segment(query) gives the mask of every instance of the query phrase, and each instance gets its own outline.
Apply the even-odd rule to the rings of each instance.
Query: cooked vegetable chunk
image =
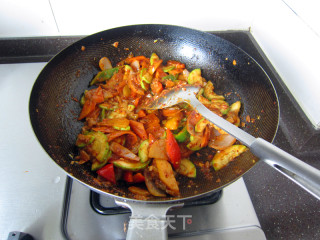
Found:
[[[153,160],[154,164],[158,170],[159,176],[159,178],[166,187],[166,191],[170,193],[172,195],[176,196],[180,195],[178,184],[174,176],[173,170],[170,163],[166,160],[160,159],[155,159]]]
[[[178,169],[176,171],[180,174],[191,178],[195,178],[196,176],[196,168],[194,164],[191,160],[184,158],[185,159],[181,159],[180,165]]]
[[[125,170],[135,171],[139,171],[139,170],[143,169],[148,166],[149,162],[143,162],[145,163],[140,162],[136,162],[128,160],[120,159],[122,160],[117,160],[112,163],[115,165],[115,166]]]
[[[247,147],[243,145],[233,145],[221,151],[217,153],[216,153],[212,160],[212,164],[214,168],[216,171],[228,165],[228,163],[232,161],[242,153],[246,151],[247,149]]]
[[[75,144],[80,153],[72,163],[85,164],[98,174],[98,180],[105,180],[113,184],[126,185],[134,198],[143,199],[158,197],[180,196],[180,191],[177,179],[182,176],[193,178],[199,177],[196,166],[190,159],[194,159],[190,155],[208,147],[213,151],[220,151],[211,159],[212,165],[216,171],[228,165],[228,163],[245,151],[246,147],[239,145],[233,145],[237,140],[207,120],[187,103],[181,103],[171,107],[159,110],[147,110],[145,107],[148,102],[153,101],[164,91],[174,87],[183,87],[188,84],[200,86],[200,90],[195,97],[210,110],[238,127],[241,124],[239,115],[241,104],[239,100],[230,105],[223,95],[215,94],[214,82],[208,81],[203,77],[200,68],[188,70],[184,63],[174,60],[163,61],[156,53],[152,53],[149,57],[128,55],[128,57],[117,63],[112,64],[109,58],[105,57],[100,59],[98,73],[92,79],[88,79],[89,89],[79,96],[81,111],[77,120],[83,121],[84,125],[78,135]],[[202,160],[207,162],[208,158]]]

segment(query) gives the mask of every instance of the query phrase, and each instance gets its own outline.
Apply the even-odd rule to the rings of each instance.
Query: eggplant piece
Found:
[[[160,197],[165,197],[166,195],[165,191],[161,190],[163,189],[158,188],[156,184],[155,183],[152,178],[151,173],[147,167],[144,171],[145,183],[148,190],[153,196]]]
[[[171,165],[167,160],[159,159],[154,159],[153,161],[153,165],[156,169],[158,174],[159,180],[165,185],[165,189],[164,190],[169,194],[174,196],[178,196],[181,194],[180,193],[177,181],[176,181],[173,170]],[[163,190],[163,185],[161,184],[158,186],[161,187]]]

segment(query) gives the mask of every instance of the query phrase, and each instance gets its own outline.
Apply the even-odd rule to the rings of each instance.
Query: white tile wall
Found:
[[[316,128],[320,128],[320,96],[319,92],[320,88],[320,76],[319,72],[320,60],[320,36],[304,21],[282,1],[276,0],[269,0],[260,6],[264,10],[254,21],[252,25],[252,33],[255,38],[273,65],[284,81],[291,92],[310,120]],[[320,14],[318,18],[320,23]]]
[[[59,33],[52,12],[49,1],[41,0],[0,0],[0,37],[42,36],[49,35],[58,35]]]
[[[251,9],[255,7],[257,3],[253,0],[245,0],[241,1],[233,0],[224,1],[192,0],[179,1],[169,0],[154,1],[146,0],[125,0],[119,1],[97,0],[85,1],[71,0],[67,1],[63,0],[50,0],[59,28],[61,34],[89,34],[106,29],[127,25],[146,23],[157,23],[178,25],[203,30],[247,29],[251,22],[253,17]]]
[[[283,0],[297,15],[303,21],[314,31],[315,31],[317,35],[320,35],[320,14],[319,16],[320,5],[318,0],[302,0],[304,1],[298,0]]]

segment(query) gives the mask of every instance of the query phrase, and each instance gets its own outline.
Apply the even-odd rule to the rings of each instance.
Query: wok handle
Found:
[[[305,163],[297,158],[282,150],[263,139],[258,138],[251,144],[250,148],[251,152],[271,166],[292,180],[311,194],[315,197],[320,200],[320,171],[317,169]]]
[[[168,210],[174,207],[182,207],[183,203],[170,204],[166,204],[158,203],[160,204],[147,203],[125,202],[119,200],[115,200],[116,204],[123,207],[131,209],[132,214],[130,218],[126,239],[129,240],[143,240],[147,239],[158,240],[168,240],[166,214]]]

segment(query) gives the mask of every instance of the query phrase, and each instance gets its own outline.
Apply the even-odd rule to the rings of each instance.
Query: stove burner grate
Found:
[[[108,207],[104,206],[101,202],[101,195],[91,190],[90,193],[90,204],[93,210],[97,213],[103,215],[114,215],[131,213],[130,209],[126,209],[121,207],[114,206]],[[221,197],[222,195],[222,190],[215,192],[205,197],[199,199],[186,201],[185,200],[183,208],[189,207],[202,206],[216,203]]]

